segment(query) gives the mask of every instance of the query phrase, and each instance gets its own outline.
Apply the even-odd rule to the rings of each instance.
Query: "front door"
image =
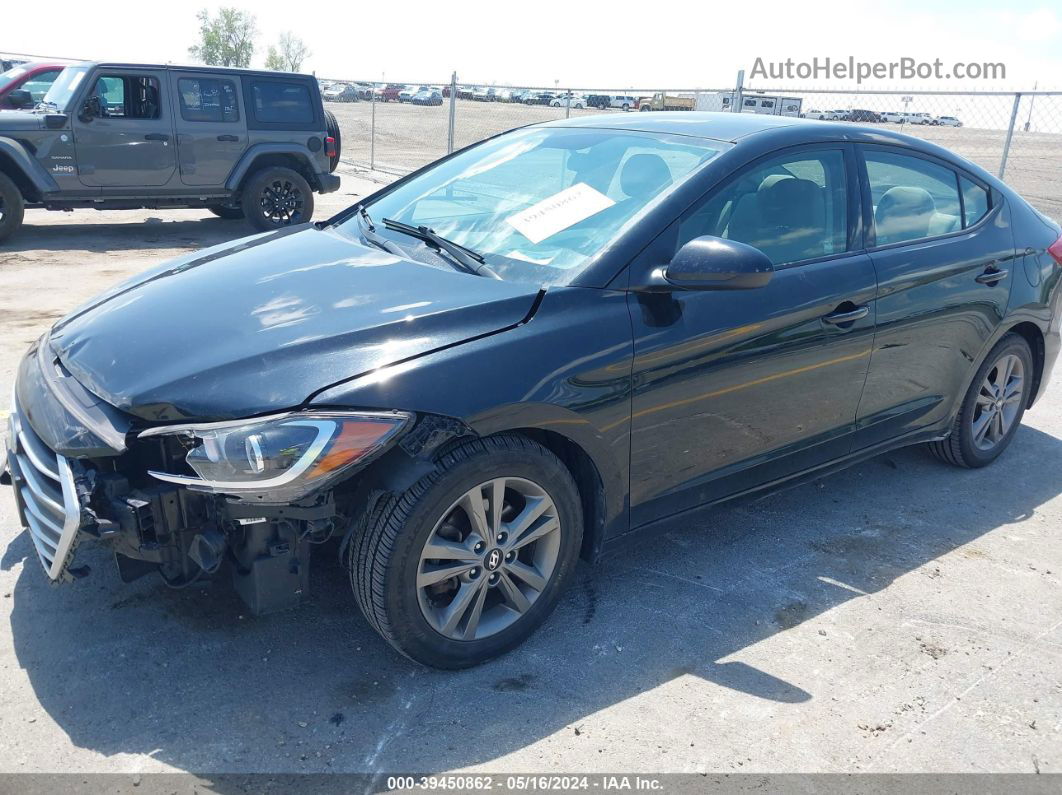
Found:
[[[983,349],[1005,315],[1013,278],[1023,278],[1020,260],[1015,260],[1013,236],[1002,197],[941,161],[887,147],[861,147],[865,164],[866,204],[874,221],[870,253],[880,285],[877,301],[877,331],[870,369],[859,412],[857,444],[867,446],[947,420],[983,354]]]
[[[239,81],[226,77],[175,71],[170,74],[173,112],[176,119],[179,164],[182,183],[191,186],[223,186],[247,145],[247,123],[242,113],[241,86]]]
[[[96,74],[79,103],[80,110],[91,100],[98,99],[98,116],[89,119],[79,111],[72,118],[79,177],[83,185],[95,187],[153,187],[166,185],[176,172],[176,157],[173,142],[173,117],[166,99],[166,73],[161,70],[122,69],[102,71]]]
[[[837,148],[804,148],[754,164],[721,187],[672,226],[632,265],[630,306],[634,335],[631,477],[632,525],[638,525],[773,481],[847,454],[873,342],[875,277],[868,255],[856,249],[858,208],[852,151],[840,144]],[[687,240],[703,235],[713,235],[752,244],[769,255],[777,269],[767,287],[741,291],[677,291],[663,294],[637,293],[638,281]]]

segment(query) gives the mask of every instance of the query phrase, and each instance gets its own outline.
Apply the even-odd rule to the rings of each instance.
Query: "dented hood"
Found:
[[[303,227],[238,240],[174,260],[109,291],[60,321],[51,331],[51,346],[69,372],[90,391],[114,406],[147,420],[228,419],[295,407],[315,392],[338,381],[519,324],[531,312],[539,289],[530,285],[479,277],[411,261],[361,244],[331,230]]]

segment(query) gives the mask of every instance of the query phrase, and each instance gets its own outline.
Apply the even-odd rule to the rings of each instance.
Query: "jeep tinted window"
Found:
[[[237,94],[234,82],[229,80],[202,78],[181,78],[178,82],[178,90],[181,114],[184,120],[194,122],[238,122],[240,117],[238,108]]]
[[[304,84],[271,80],[267,81],[252,81],[253,111],[257,121],[267,123],[309,123],[314,121],[314,111],[309,91]]]

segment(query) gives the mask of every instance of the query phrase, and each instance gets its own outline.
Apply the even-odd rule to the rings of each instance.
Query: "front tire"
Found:
[[[968,468],[978,468],[988,465],[1001,455],[1011,442],[1019,426],[1028,403],[1033,377],[1033,362],[1031,350],[1025,339],[1016,333],[1009,333],[991,350],[976,373],[955,419],[949,437],[941,441],[929,443],[929,450],[937,457],[953,465]]]
[[[291,225],[307,222],[312,219],[314,207],[313,193],[308,183],[302,175],[292,169],[284,167],[267,167],[252,175],[242,193],[241,206],[253,226],[261,231],[271,231]]]
[[[18,187],[6,174],[0,173],[0,241],[5,240],[21,227],[24,217],[24,200]]]
[[[574,571],[582,538],[582,513],[577,488],[567,468],[551,451],[521,436],[504,435],[469,441],[441,456],[433,471],[401,494],[380,499],[354,533],[348,559],[355,598],[371,626],[398,651],[421,664],[454,670],[474,666],[511,650],[530,636],[552,611]]]

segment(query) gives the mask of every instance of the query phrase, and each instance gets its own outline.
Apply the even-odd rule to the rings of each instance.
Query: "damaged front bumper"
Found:
[[[88,567],[74,565],[77,545],[90,541],[111,547],[122,579],[128,582],[150,572],[159,572],[168,585],[179,587],[216,575],[228,563],[236,589],[255,613],[266,613],[298,605],[307,592],[310,545],[327,540],[337,528],[338,517],[331,493],[316,495],[295,504],[277,505],[248,504],[229,496],[205,493],[149,477],[147,470],[165,464],[165,446],[160,439],[129,449],[125,439],[133,437],[132,420],[85,391],[61,366],[44,339],[32,348],[20,366],[7,427],[7,476],[13,489],[19,516],[49,580],[64,583],[88,574]]]

